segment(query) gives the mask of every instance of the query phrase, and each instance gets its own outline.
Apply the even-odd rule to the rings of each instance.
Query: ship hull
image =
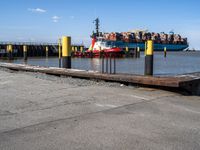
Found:
[[[182,51],[188,48],[189,46],[190,45],[180,44],[154,44],[154,51],[163,51],[166,46],[167,51]],[[114,46],[125,49],[127,47],[131,49],[133,49],[139,47],[141,51],[144,51],[145,49],[145,43],[131,43],[119,42],[115,42],[111,41],[106,43],[108,43],[108,45]]]

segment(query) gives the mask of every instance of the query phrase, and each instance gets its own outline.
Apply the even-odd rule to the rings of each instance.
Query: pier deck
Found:
[[[60,76],[67,76],[79,78],[90,79],[109,81],[130,84],[145,86],[159,88],[171,89],[181,91],[186,91],[193,95],[200,95],[200,74],[198,73],[181,75],[164,77],[156,76],[146,76],[138,75],[118,74],[104,74],[97,72],[80,70],[72,69],[67,69],[51,67],[45,67],[26,65],[20,64],[0,63],[0,67],[1,67],[18,71],[22,71],[37,72],[43,73]]]

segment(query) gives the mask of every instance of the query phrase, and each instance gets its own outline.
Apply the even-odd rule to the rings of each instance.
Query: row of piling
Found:
[[[154,55],[154,49],[153,45],[154,45],[152,40],[148,40],[146,43],[145,56],[145,75],[153,75],[154,58],[153,53]],[[71,68],[71,37],[63,37],[62,41],[62,67],[65,68]],[[116,59],[115,54],[110,53],[109,55],[109,59],[107,56],[106,59],[104,54],[103,52],[102,59],[102,73],[109,73],[108,67],[110,64],[110,74],[115,74],[116,72]],[[60,53],[61,51],[59,51],[59,55],[60,57]],[[112,71],[112,66],[113,66],[113,70]],[[60,63],[60,58],[59,61]],[[137,51],[139,51],[138,49]],[[109,60],[109,64],[108,62]],[[111,64],[113,63],[113,65]],[[112,61],[113,59],[113,62]],[[60,64],[59,65],[60,67]]]
[[[62,39],[63,40],[59,39],[58,46],[59,67],[67,68],[71,68],[72,47],[71,44],[71,37],[64,36]],[[102,73],[106,73],[115,74],[116,72],[116,54],[112,53],[107,53],[106,55],[103,51],[100,55],[100,56],[102,59]],[[148,40],[145,45],[145,75],[153,75],[153,61],[154,63],[153,54],[153,45],[154,45],[152,40]],[[13,59],[13,47],[12,45],[8,45],[7,48],[8,53],[7,53],[9,61]],[[28,50],[27,45],[24,45],[23,48],[23,54],[25,62],[28,58],[27,53]],[[140,58],[140,49],[138,46],[135,50],[134,54],[135,58]],[[49,51],[49,49],[47,45],[45,49],[46,55],[46,57],[48,57]],[[165,47],[164,52],[164,57],[168,56],[167,55],[167,50]],[[126,47],[126,51],[128,52],[128,47]]]

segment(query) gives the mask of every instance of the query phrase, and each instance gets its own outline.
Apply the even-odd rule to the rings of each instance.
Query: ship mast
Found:
[[[99,37],[99,28],[100,24],[98,23],[100,23],[99,18],[95,19],[94,21],[96,28],[96,36]]]

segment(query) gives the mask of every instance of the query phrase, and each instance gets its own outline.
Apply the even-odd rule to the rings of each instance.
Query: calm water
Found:
[[[159,75],[170,75],[195,72],[200,72],[200,52],[168,52],[167,58],[164,58],[163,53],[164,52],[155,52],[154,57],[154,74]],[[140,58],[137,59],[133,58],[124,58],[116,59],[116,72],[119,73],[143,74],[144,74],[144,54],[142,53]],[[91,58],[73,58],[72,61],[72,68],[86,70],[90,70],[101,71],[102,60],[97,58],[89,59]],[[50,59],[42,58],[29,58],[27,62],[27,64],[43,66],[58,67],[58,58],[48,58]],[[24,63],[23,59],[13,60],[14,63]]]

